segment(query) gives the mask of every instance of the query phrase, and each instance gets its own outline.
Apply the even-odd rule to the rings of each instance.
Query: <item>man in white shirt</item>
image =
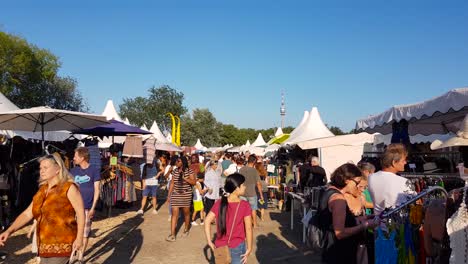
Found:
[[[382,170],[369,176],[368,187],[374,206],[374,213],[378,215],[387,208],[394,207],[404,202],[410,198],[415,194],[406,178],[396,175],[396,173],[404,171],[406,160],[408,154],[406,149],[403,144],[390,144],[384,153],[381,160],[382,166]]]

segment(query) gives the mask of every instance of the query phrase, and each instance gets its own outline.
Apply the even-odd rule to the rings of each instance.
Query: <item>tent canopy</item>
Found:
[[[288,144],[295,144],[299,142],[310,140],[318,138],[330,137],[335,135],[326,127],[321,118],[317,108],[313,107],[308,116],[306,121],[292,132],[296,134],[291,134],[289,138],[285,143]]]
[[[263,137],[261,133],[259,133],[256,139],[252,144],[252,146],[258,147],[262,146],[266,146],[267,144],[263,138]]]
[[[278,127],[274,135],[276,137],[280,136],[280,135],[284,134],[281,127]]]
[[[73,131],[76,133],[81,134],[91,135],[100,137],[107,136],[125,136],[128,134],[137,134],[142,135],[151,134],[151,132],[130,125],[126,125],[125,123],[115,120],[110,120],[108,124],[93,127],[85,129],[77,130]]]
[[[366,133],[361,133],[357,134],[352,134],[336,136],[321,138],[300,142],[296,144],[302,149],[311,149],[327,147],[335,146],[339,145],[348,146],[354,146],[363,145],[366,143],[374,143],[374,135]]]
[[[276,144],[281,144],[287,140],[290,136],[290,134],[282,134],[278,136],[276,136],[270,140],[267,144],[269,145]]]
[[[118,114],[115,108],[112,100],[108,100],[106,104],[105,108],[102,114],[104,116],[108,119],[106,120],[111,120],[113,119],[118,121],[122,121],[122,120]]]
[[[468,112],[468,88],[458,88],[450,91],[440,96],[419,103],[395,106],[380,114],[371,116],[367,118],[361,119],[356,122],[356,130],[371,133],[377,132],[385,135],[392,133],[392,123],[404,120],[408,121],[408,131],[410,136],[419,134],[424,135],[455,133],[458,131],[460,123]]]
[[[290,133],[290,137],[292,138],[296,137],[297,133],[302,129],[302,127],[306,122],[309,116],[309,112],[308,111],[304,111],[304,114],[302,119],[296,128]]]

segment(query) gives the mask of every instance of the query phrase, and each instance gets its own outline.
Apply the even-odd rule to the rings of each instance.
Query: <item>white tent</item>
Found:
[[[246,140],[248,141],[244,144],[244,146],[249,147],[250,147],[251,143],[250,144],[250,140]]]
[[[304,111],[304,114],[302,119],[296,128],[290,133],[290,137],[289,138],[295,137],[296,136],[297,132],[301,130],[303,125],[305,124],[309,116],[309,112],[308,111]]]
[[[288,144],[295,144],[299,142],[316,139],[317,138],[330,137],[335,135],[326,127],[321,118],[317,108],[314,106],[309,114],[307,119],[303,125],[295,129],[296,132],[294,136],[292,134],[285,143]]]
[[[259,133],[256,140],[252,143],[252,146],[258,147],[262,146],[266,146],[267,144],[264,140],[261,133]]]
[[[107,120],[110,120],[112,119],[123,122],[122,121],[122,120],[118,114],[115,108],[112,100],[108,100],[105,107],[103,112],[102,115],[105,116],[106,116]]]
[[[123,122],[128,125],[130,125],[130,122],[128,118],[125,118],[125,120]]]
[[[275,133],[274,136],[277,137],[284,134],[281,127],[278,127],[278,128]]]
[[[171,144],[171,143],[163,134],[159,128],[156,122],[157,121],[154,121],[149,131],[153,133],[152,135],[154,136],[157,142],[157,143],[166,144]]]
[[[356,130],[371,133],[377,132],[385,135],[393,133],[392,126],[394,122],[398,122],[402,120],[408,121],[408,131],[410,136],[419,134],[424,135],[456,133],[462,120],[468,112],[468,88],[458,88],[450,91],[440,96],[419,103],[395,106],[380,114],[369,117],[356,121]]]
[[[203,146],[200,140],[201,139],[197,139],[197,141],[195,145],[193,146],[197,149],[195,150],[200,150],[205,151],[208,149],[204,146]]]
[[[102,115],[106,117],[107,120],[112,120],[112,119],[123,122],[122,121],[115,108],[112,100],[108,100],[105,107],[103,113],[102,111]],[[124,136],[116,136],[114,137],[104,137],[103,139],[99,141],[98,146],[100,148],[108,148],[114,143],[119,143],[121,144],[125,142],[126,137]],[[128,119],[124,120],[128,122]]]
[[[354,134],[335,136],[319,138],[311,140],[296,143],[301,149],[319,149],[319,154],[321,162],[321,165],[326,171],[329,178],[331,173],[342,164],[349,162],[356,164],[361,160],[364,149],[364,145],[367,143],[374,143],[376,135],[377,136],[381,134],[376,134],[372,135],[367,133],[361,133],[357,134]]]

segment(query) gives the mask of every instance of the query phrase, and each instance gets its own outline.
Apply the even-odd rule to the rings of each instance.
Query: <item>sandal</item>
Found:
[[[187,237],[189,234],[189,230],[184,230],[181,236],[182,237]]]
[[[169,235],[166,239],[166,241],[171,242],[175,242],[176,241],[176,237],[173,235]]]

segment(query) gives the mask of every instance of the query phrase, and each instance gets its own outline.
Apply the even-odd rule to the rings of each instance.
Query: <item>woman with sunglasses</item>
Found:
[[[357,192],[361,179],[361,172],[359,168],[353,164],[346,163],[342,165],[335,170],[331,176],[330,185],[323,195],[318,213],[320,223],[324,223],[325,227],[331,234],[333,239],[329,239],[328,245],[322,253],[322,261],[325,263],[357,263],[357,247],[360,237],[368,228],[372,228],[377,226],[379,222],[368,219],[364,220],[360,224],[346,203],[345,194],[352,194]]]
[[[68,262],[72,253],[78,251],[82,248],[83,242],[84,226],[85,218],[83,201],[78,187],[74,184],[72,176],[65,167],[62,159],[54,154],[43,157],[39,159],[40,165],[40,173],[39,190],[35,195],[31,204],[25,211],[21,213],[10,227],[0,235],[0,245],[3,246],[6,241],[13,233],[21,228],[33,219],[37,220],[37,236],[38,252],[42,264],[64,264]]]
[[[173,169],[172,173],[172,183],[169,190],[169,197],[172,209],[171,224],[171,234],[165,239],[170,242],[176,242],[176,228],[180,209],[184,214],[184,219],[185,227],[183,232],[182,237],[188,236],[190,224],[190,209],[192,202],[192,186],[196,184],[196,178],[193,172],[189,167],[186,157],[181,156],[176,159],[176,168]]]

